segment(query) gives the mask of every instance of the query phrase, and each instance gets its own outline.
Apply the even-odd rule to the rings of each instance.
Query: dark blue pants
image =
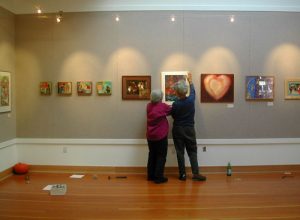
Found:
[[[160,179],[164,177],[164,171],[168,147],[168,141],[167,137],[163,138],[163,139],[156,141],[147,140],[148,142],[149,153],[148,156],[147,170],[148,178],[151,179]]]
[[[197,155],[197,145],[196,140],[195,131],[194,127],[175,126],[172,131],[173,139],[177,155],[178,166],[179,170],[179,175],[185,174],[186,173],[185,168],[185,160],[184,156],[185,150],[186,148],[187,154],[188,154],[193,174],[199,174],[199,169]]]

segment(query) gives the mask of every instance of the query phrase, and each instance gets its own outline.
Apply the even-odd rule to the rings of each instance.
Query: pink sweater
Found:
[[[157,141],[155,140],[160,140],[164,138],[168,135],[169,127],[168,121],[166,116],[170,115],[171,111],[171,106],[161,102],[157,103],[148,103],[147,106],[147,133],[146,135],[148,140]]]

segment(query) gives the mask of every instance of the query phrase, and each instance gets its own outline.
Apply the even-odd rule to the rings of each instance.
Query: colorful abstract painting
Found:
[[[72,93],[72,82],[59,82],[57,83],[58,95],[63,95],[61,96],[67,95],[71,95]]]
[[[52,83],[50,82],[40,82],[40,94],[43,95],[51,95],[52,91]]]
[[[300,78],[296,79],[286,79],[285,82],[285,99],[291,99],[289,100],[296,99],[300,100]]]
[[[77,94],[83,96],[91,95],[92,93],[92,82],[90,81],[81,81],[77,82]]]
[[[272,76],[246,76],[246,100],[251,101],[272,101],[274,98],[274,77]]]
[[[0,112],[6,112],[11,111],[11,78],[10,73],[6,72],[0,72]]]
[[[96,90],[98,95],[111,95],[112,93],[112,82],[110,81],[100,81],[96,83]]]

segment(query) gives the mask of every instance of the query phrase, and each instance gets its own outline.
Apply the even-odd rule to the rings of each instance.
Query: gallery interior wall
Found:
[[[299,113],[300,101],[284,100],[284,79],[300,77],[300,13],[260,12],[234,12],[235,22],[231,23],[229,19],[232,13],[227,12],[149,11],[147,12],[111,12],[65,13],[62,23],[57,24],[53,15],[16,15],[16,48],[17,138],[62,138],[141,139],[145,138],[146,115],[145,108],[147,101],[136,101],[122,100],[121,91],[121,76],[126,75],[151,75],[153,88],[161,88],[161,72],[187,70],[192,72],[197,95],[195,125],[198,139],[241,138],[298,138],[300,133],[299,126],[300,122]],[[227,104],[210,104],[200,103],[200,73],[233,73],[235,79],[233,108],[229,108]],[[271,103],[245,101],[245,79],[246,75],[260,75],[275,76],[275,100]],[[112,96],[97,96],[94,89],[92,96],[83,97],[76,95],[76,81],[91,81],[95,84],[99,80],[112,80],[113,87]],[[71,81],[73,85],[73,95],[66,97],[58,97],[55,86],[57,81]],[[54,86],[52,96],[40,96],[38,84],[42,81],[52,81]],[[121,17],[119,22],[114,21],[117,14]],[[170,19],[172,14],[176,19],[174,23]]]
[[[8,113],[0,113],[0,143],[11,139],[16,138],[16,106],[15,97],[16,93],[14,87],[15,89],[15,16],[11,13],[5,10],[0,7],[0,71],[10,72],[12,81],[12,90],[13,90],[11,98],[12,98],[12,111]]]

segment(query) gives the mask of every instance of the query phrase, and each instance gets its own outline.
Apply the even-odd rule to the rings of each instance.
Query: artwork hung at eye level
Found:
[[[77,82],[77,94],[81,96],[91,95],[92,93],[92,82],[90,81],[81,81]]]
[[[72,93],[72,82],[59,82],[57,83],[58,95],[63,95],[61,96],[67,95],[71,95]]]
[[[122,76],[122,99],[125,100],[148,100],[150,99],[151,85],[151,76]]]
[[[51,95],[52,91],[52,83],[50,82],[40,82],[40,94],[43,95],[47,95],[45,96],[50,95]]]
[[[111,95],[112,93],[112,82],[110,81],[100,81],[96,83],[96,90],[98,95]]]
[[[7,112],[11,111],[11,76],[9,72],[0,72],[0,112]]]
[[[300,100],[300,78],[296,79],[286,79],[285,82],[285,99],[294,100]]]
[[[274,98],[274,77],[272,76],[246,76],[246,100],[251,101],[272,101]]]
[[[201,102],[204,103],[233,103],[234,101],[234,74],[201,74]]]
[[[177,98],[175,90],[175,87],[176,83],[182,80],[187,82],[188,84],[187,79],[188,71],[170,71],[166,72],[162,72],[161,75],[161,82],[162,88],[161,88],[164,94],[163,98],[163,102],[170,104],[172,104]],[[189,95],[189,89],[187,95],[188,97]]]

